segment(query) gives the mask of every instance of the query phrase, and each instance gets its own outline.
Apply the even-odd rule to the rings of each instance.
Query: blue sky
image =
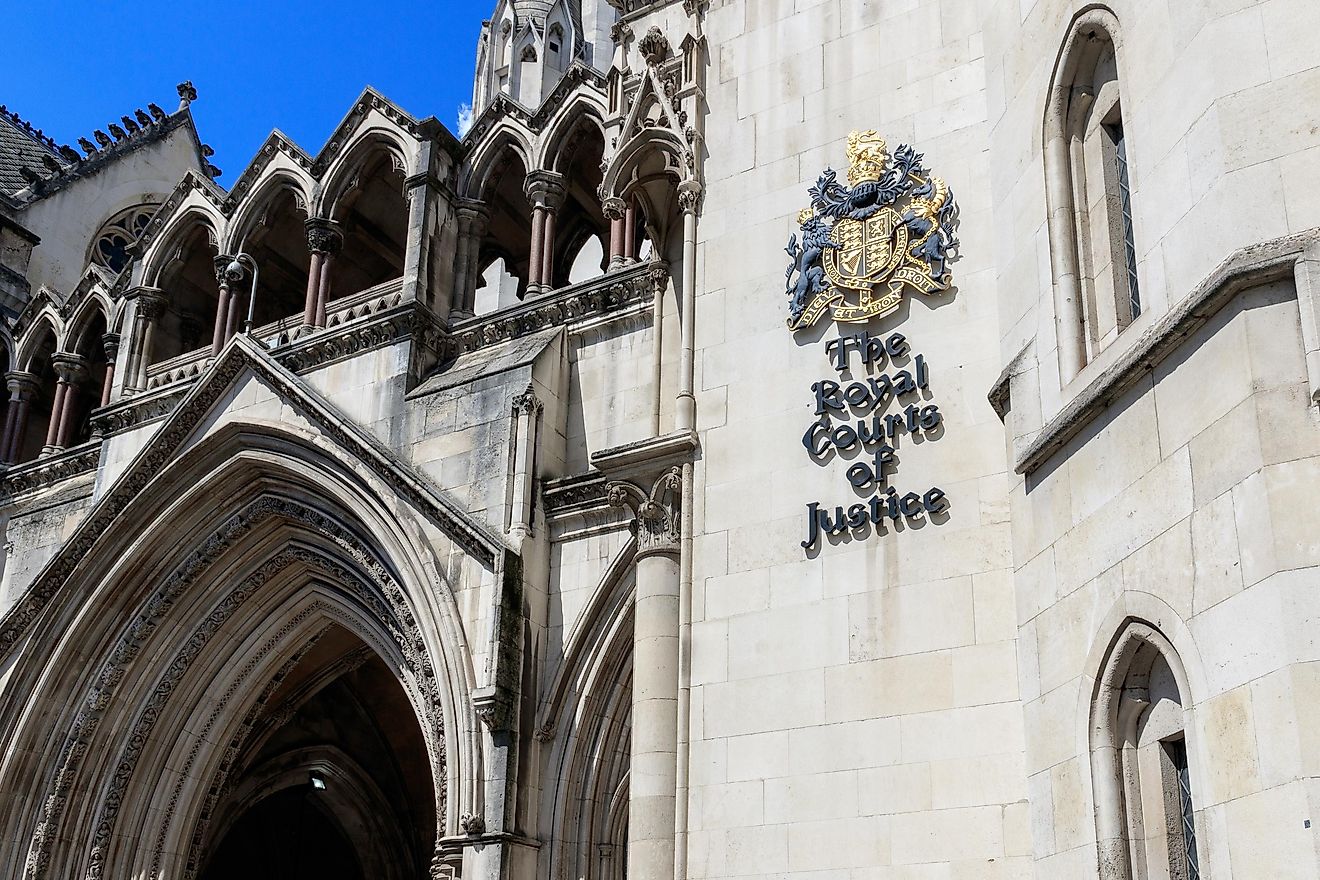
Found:
[[[151,101],[170,112],[179,104],[174,84],[190,79],[200,95],[192,107],[203,140],[216,148],[212,161],[224,171],[220,183],[231,185],[273,127],[280,129],[314,155],[365,85],[372,85],[419,119],[433,115],[456,131],[459,106],[470,99],[476,42],[482,19],[490,15],[497,0],[458,0],[345,2],[341,0],[201,3],[159,1],[84,3],[28,3],[6,17],[4,74],[0,82],[0,101],[58,141],[71,144]]]

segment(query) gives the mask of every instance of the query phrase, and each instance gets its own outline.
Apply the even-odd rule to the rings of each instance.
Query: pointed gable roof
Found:
[[[110,488],[91,509],[75,531],[14,606],[0,620],[0,657],[6,656],[25,635],[100,538],[108,532],[132,502],[159,478],[168,480],[167,465],[185,453],[189,443],[226,393],[244,377],[254,376],[275,390],[282,400],[353,458],[360,462],[481,565],[492,570],[516,553],[500,536],[345,415],[246,336],[235,336]]]

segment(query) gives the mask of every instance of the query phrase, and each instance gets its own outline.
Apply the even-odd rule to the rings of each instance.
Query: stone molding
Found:
[[[651,299],[652,293],[646,264],[635,264],[622,270],[530,300],[512,308],[455,323],[451,328],[452,339],[449,354],[455,356],[532,334],[538,331],[601,315],[607,315]]]
[[[100,439],[94,439],[77,446],[73,446],[53,454],[42,456],[29,462],[7,468],[0,477],[0,503],[8,505],[18,498],[84,474],[95,472],[100,462],[102,449]]]
[[[113,830],[114,820],[139,758],[163,706],[207,643],[231,616],[278,573],[295,564],[313,568],[355,591],[393,638],[413,678],[412,684],[423,689],[427,743],[443,804],[445,752],[441,695],[430,659],[422,652],[423,638],[402,590],[375,555],[349,532],[325,514],[292,499],[264,495],[231,517],[170,573],[126,625],[85,698],[64,743],[29,853],[26,871],[33,880],[43,878],[50,859],[50,849],[86,749],[125,674],[169,610],[221,556],[255,528],[274,517],[302,523],[347,552],[367,578],[322,553],[302,546],[286,548],[263,562],[209,612],[154,687],[129,736],[127,749],[120,757],[110,788],[102,796],[94,846],[103,856]],[[199,865],[199,838],[195,835],[185,876],[191,878]],[[87,880],[100,878],[100,869],[89,869]],[[211,790],[208,799],[219,795]]]
[[[473,558],[492,571],[512,552],[500,538],[425,480],[379,442],[342,416],[303,383],[241,335],[233,338],[216,362],[182,398],[165,424],[138,454],[112,488],[95,504],[73,535],[20,598],[0,620],[0,657],[9,654],[104,533],[108,532],[134,498],[160,473],[189,435],[243,369],[250,369],[354,458],[371,468],[392,491],[399,493]]]
[[[1016,456],[1015,473],[1022,475],[1035,471],[1117,399],[1181,346],[1182,342],[1243,291],[1278,280],[1296,276],[1298,264],[1320,239],[1320,234],[1313,230],[1242,248],[1228,257],[1158,322],[1151,326],[1110,366],[1077,393]],[[1011,407],[1011,370],[1005,370],[988,393],[988,399],[1002,417]],[[1310,300],[1313,294],[1298,284],[1298,298]],[[1312,393],[1316,391],[1317,377],[1311,375]],[[1304,339],[1309,331],[1303,319]]]

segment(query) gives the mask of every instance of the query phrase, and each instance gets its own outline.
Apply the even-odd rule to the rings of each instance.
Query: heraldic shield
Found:
[[[901,304],[904,289],[911,288],[928,295],[949,288],[952,279],[947,267],[951,250],[958,246],[953,231],[957,208],[947,184],[922,166],[923,157],[904,144],[890,157],[884,140],[875,131],[854,132],[848,137],[849,187],[839,183],[835,171],[827,169],[809,191],[812,207],[799,213],[801,243],[795,233],[786,248],[793,260],[786,273],[790,310],[788,326],[795,330],[812,325],[829,310],[837,322],[861,322],[890,313]]]

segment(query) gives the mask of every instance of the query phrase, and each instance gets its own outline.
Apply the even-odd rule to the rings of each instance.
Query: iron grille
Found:
[[[1189,880],[1200,880],[1193,806],[1185,741],[1177,740],[1166,743],[1168,753],[1176,773],[1178,788],[1182,834]]]
[[[1130,317],[1135,320],[1141,313],[1141,302],[1136,268],[1137,260],[1135,249],[1131,201],[1129,172],[1124,132],[1121,123],[1109,126],[1115,147],[1121,215],[1124,240],[1124,251],[1129,297]]]

